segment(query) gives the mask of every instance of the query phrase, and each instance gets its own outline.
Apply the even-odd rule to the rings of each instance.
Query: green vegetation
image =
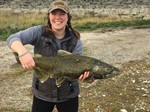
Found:
[[[102,28],[100,29],[113,28],[121,28],[132,27],[130,26],[134,27],[138,27],[143,26],[150,25],[150,20],[136,20],[132,21],[120,21],[112,22],[100,23],[92,22],[88,22],[83,25],[76,25],[74,28],[78,29],[80,31],[89,31],[98,29]]]
[[[32,26],[43,24],[47,24],[47,15],[46,13],[38,12],[24,12],[8,11],[4,11],[0,10],[0,40],[6,40],[9,36],[10,35],[14,33]],[[116,28],[124,28],[132,26],[141,26],[150,25],[150,20],[143,20],[127,18],[121,19],[117,17],[89,17],[91,16],[84,17],[80,17],[72,16],[74,17],[72,23],[74,28],[77,30],[81,32],[86,31],[90,31],[99,29]]]
[[[40,24],[45,24],[44,22],[45,16],[41,13],[40,12],[38,13],[34,12],[36,13],[32,12],[22,12],[6,11],[1,11],[0,9],[0,18],[1,16],[0,21],[0,40],[6,40],[8,36],[18,31],[28,28],[28,27]]]

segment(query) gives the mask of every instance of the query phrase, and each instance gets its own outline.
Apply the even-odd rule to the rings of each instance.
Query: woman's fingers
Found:
[[[79,80],[82,81],[88,77],[89,75],[89,71],[85,71],[87,72],[84,72],[84,74],[80,75]]]
[[[24,56],[19,58],[19,59],[21,63],[23,68],[30,69],[35,67],[35,63],[33,58],[31,54],[29,53],[25,55]]]

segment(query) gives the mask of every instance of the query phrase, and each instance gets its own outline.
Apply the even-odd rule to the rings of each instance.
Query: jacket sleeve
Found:
[[[78,41],[77,39],[77,44],[72,53],[75,54],[82,55],[83,49],[82,41],[79,39]]]
[[[35,45],[41,36],[44,31],[44,27],[41,25],[37,26],[31,27],[25,30],[20,31],[14,34],[10,35],[10,37],[8,37],[7,42],[8,46],[10,47],[13,42],[14,41],[18,40],[22,42],[23,46],[24,45],[28,44]]]

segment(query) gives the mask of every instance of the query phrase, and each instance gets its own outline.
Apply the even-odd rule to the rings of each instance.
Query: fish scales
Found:
[[[83,73],[85,72],[83,71],[91,71],[92,69],[92,61],[91,61],[88,59],[86,63],[85,63],[81,57],[81,56],[74,55],[70,56],[72,55],[69,55],[65,56],[55,56],[50,58],[48,57],[39,58],[35,58],[37,64],[35,65],[40,68],[45,66],[45,68],[41,70],[44,72],[45,70],[49,72],[49,75],[53,77],[57,77],[66,76],[72,79],[76,79],[77,78]],[[42,62],[45,61],[45,63]],[[85,58],[84,60],[86,61]]]

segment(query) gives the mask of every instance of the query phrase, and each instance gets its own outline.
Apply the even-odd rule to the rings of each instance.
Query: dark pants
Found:
[[[33,112],[52,112],[54,108],[55,104],[58,111],[59,112],[78,112],[78,97],[76,97],[72,99],[62,102],[58,103],[49,102],[41,100],[34,96],[33,100],[32,111]]]

